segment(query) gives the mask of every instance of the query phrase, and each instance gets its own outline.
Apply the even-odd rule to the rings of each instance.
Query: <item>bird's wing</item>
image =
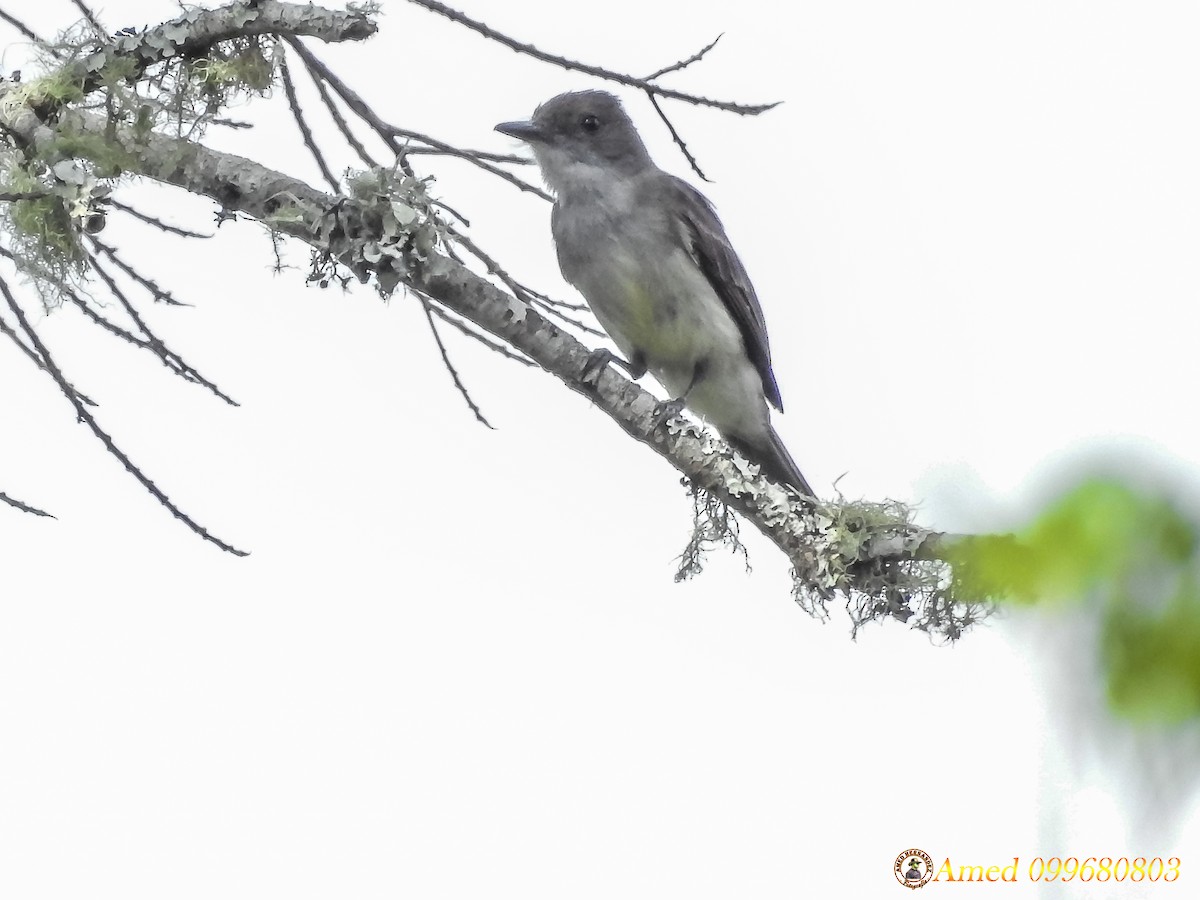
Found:
[[[668,176],[665,185],[669,206],[681,211],[683,231],[680,237],[741,331],[748,355],[760,374],[766,399],[782,412],[782,400],[771,366],[769,345],[764,316],[754,289],[744,267],[729,241],[713,206],[702,194],[686,182],[673,176]]]

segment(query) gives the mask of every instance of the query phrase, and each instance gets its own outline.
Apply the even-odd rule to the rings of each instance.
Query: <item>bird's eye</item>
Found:
[[[600,120],[594,115],[584,115],[580,122],[580,126],[585,133],[595,133],[600,128]]]

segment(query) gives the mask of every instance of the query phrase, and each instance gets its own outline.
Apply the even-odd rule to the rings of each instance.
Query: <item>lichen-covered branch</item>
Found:
[[[361,41],[376,33],[377,25],[370,16],[361,11],[334,10],[314,5],[263,0],[259,2],[240,2],[209,10],[192,8],[173,20],[140,33],[118,35],[106,46],[71,64],[59,77],[78,84],[83,95],[103,85],[106,71],[116,66],[123,77],[136,77],[147,68],[170,59],[200,56],[212,45],[237,38],[288,35],[311,37],[328,42]]]
[[[656,398],[610,368],[588,378],[592,352],[560,325],[587,329],[567,314],[578,307],[548,298],[522,285],[460,229],[441,220],[440,210],[455,210],[430,196],[407,157],[424,150],[459,156],[542,197],[546,193],[499,167],[511,158],[458,148],[386,122],[296,38],[305,34],[328,40],[360,39],[375,31],[366,12],[341,13],[288,3],[245,2],[187,14],[163,26],[120,36],[99,51],[77,41],[60,45],[57,69],[30,84],[0,84],[0,130],[8,147],[6,190],[15,196],[7,218],[20,242],[13,256],[50,299],[66,297],[90,265],[104,279],[103,269],[82,242],[110,207],[176,231],[109,198],[120,176],[136,174],[216,200],[219,221],[241,215],[263,222],[277,242],[284,236],[299,238],[314,248],[310,283],[369,281],[385,296],[402,285],[420,297],[451,376],[479,418],[483,419],[448,359],[436,327],[442,320],[553,374],[682,472],[693,498],[694,538],[680,559],[679,578],[699,572],[707,549],[719,544],[739,546],[733,509],[775,543],[792,563],[795,599],[818,616],[834,597],[845,598],[855,626],[892,617],[951,640],[981,615],[985,607],[955,600],[955,575],[945,559],[950,538],[917,528],[901,504],[814,501],[796,496],[768,480],[714,435],[681,418],[659,423]],[[294,90],[286,90],[301,131],[334,191],[345,184],[345,195],[333,195],[248,159],[210,150],[195,140],[234,95],[264,92],[280,78],[280,37],[302,59],[336,125],[360,158],[371,159],[340,113],[339,102],[397,154],[394,166],[336,179],[306,122]],[[765,110],[715,102],[659,87],[653,79],[701,59],[711,46],[645,79],[615,78],[652,94],[745,113]],[[157,354],[179,374],[196,375],[149,333],[135,311],[124,304],[142,335],[114,326],[111,332]],[[97,436],[169,509],[208,539],[230,550],[186,517],[97,430]],[[569,68],[591,69],[523,46],[517,49]],[[130,275],[160,301],[170,297],[137,271]],[[36,338],[22,324],[22,334],[7,335],[23,349]],[[53,368],[62,389],[77,407],[84,402]],[[128,272],[120,258],[94,239],[92,244]],[[476,259],[499,284],[463,264]],[[417,0],[444,15],[448,7]],[[451,15],[469,28],[479,24]]]
[[[244,157],[218,152],[178,138],[126,128],[111,129],[105,117],[85,112],[66,112],[51,130],[27,109],[2,123],[36,146],[70,134],[91,139],[107,133],[125,155],[138,160],[139,174],[209,197],[221,205],[309,243],[317,253],[346,267],[363,280],[374,279],[386,291],[402,283],[497,337],[583,395],[629,434],[670,462],[697,489],[709,493],[739,512],[782,550],[793,566],[798,599],[817,613],[839,592],[854,598],[865,621],[887,614],[898,618],[945,613],[951,573],[940,563],[947,537],[913,526],[902,509],[873,504],[822,504],[799,498],[760,475],[756,466],[736,455],[717,436],[681,418],[655,427],[656,397],[609,368],[590,384],[584,380],[590,349],[533,309],[435,247],[433,235],[445,232],[427,203],[379,191],[356,197],[336,197]],[[430,228],[421,247],[414,238],[420,228]]]

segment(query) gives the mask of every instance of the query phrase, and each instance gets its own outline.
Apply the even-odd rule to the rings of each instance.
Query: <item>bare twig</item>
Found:
[[[710,181],[700,167],[697,161],[665,112],[662,108],[653,92],[648,90],[647,95],[656,112],[667,127],[674,142],[684,155],[691,169],[704,181]],[[658,70],[645,78],[647,82],[653,81],[664,75],[681,70],[699,61],[718,44],[723,34],[720,34],[707,45],[689,57]]]
[[[490,350],[506,358],[523,365],[536,368],[537,364],[523,355],[514,352],[507,346],[497,341],[491,339],[484,334],[469,327],[465,321],[450,315],[438,305],[430,303],[426,306],[436,317],[453,327],[466,336],[482,344]]]
[[[156,500],[195,533],[203,539],[234,555],[247,556],[246,552],[238,549],[215,536],[180,509],[113,441],[110,435],[101,428],[94,417],[55,364],[49,352],[27,320],[22,309],[4,279],[0,276],[0,290],[9,308],[17,319],[20,327],[43,362],[46,369],[74,408],[79,420],[85,423],[112,456],[122,463],[125,469],[139,481]]]
[[[483,159],[467,155],[460,149],[426,136],[419,136],[414,132],[408,132],[382,120],[366,102],[350,88],[297,39],[287,37],[287,42],[301,57],[315,79],[324,80],[347,106],[361,119],[398,155],[403,155],[409,149],[399,138],[407,134],[463,159],[527,192],[537,195],[549,201],[553,199],[547,192]]]
[[[420,301],[445,367],[451,376],[456,388],[464,399],[476,420],[489,429],[495,430],[470,395],[458,372],[450,360],[447,349],[437,328],[431,308],[431,302],[422,295]]]
[[[145,340],[140,340],[116,326],[100,317],[76,296],[72,296],[73,302],[85,310],[97,325],[107,323],[109,332],[130,340],[135,344],[154,353],[166,367],[184,379],[201,385],[231,406],[240,406],[216,385],[204,377],[178,354],[165,345],[144,321],[136,308],[112,277],[93,255],[90,259],[92,269],[101,279],[143,335]]]
[[[525,291],[535,298],[540,303],[550,306],[562,309],[575,311],[590,312],[590,307],[585,303],[573,303],[553,298],[526,285],[523,285]]]
[[[324,79],[317,76],[306,63],[306,69],[323,102],[335,124],[349,145],[368,168],[379,168],[379,164],[368,152],[355,135],[330,94]]]
[[[103,39],[107,37],[107,32],[103,27],[94,13],[82,0],[72,0],[73,5],[81,12],[88,23],[100,38]]]
[[[666,74],[681,70],[699,61],[710,51],[714,48],[723,36],[722,32],[707,45],[689,57],[671,64],[645,77],[645,81],[653,81]]]
[[[107,199],[107,204],[137,219],[153,226],[165,232],[188,238],[207,239],[213,236],[200,233],[169,224],[153,216],[141,212],[134,208],[114,199]]]
[[[10,496],[3,492],[0,492],[0,501],[24,512],[43,517],[56,518],[55,516],[39,508],[30,505]]]
[[[430,203],[435,206],[444,210],[457,219],[462,223],[464,227],[470,227],[470,221],[461,213],[455,208],[441,200],[430,198]]]
[[[577,71],[627,86],[651,91],[662,97],[713,108],[742,115],[756,115],[775,107],[778,103],[751,105],[715,100],[663,87],[644,79],[596,66],[585,64],[571,59],[542,51],[530,44],[523,43],[494,30],[489,26],[435,0],[409,0],[417,5],[443,16],[515,51],[565,69]]]
[[[40,45],[45,45],[47,42],[39,36],[21,21],[14,16],[0,8],[0,19],[6,22],[16,29],[26,38]]]
[[[124,341],[136,347],[149,350],[158,355],[151,343],[106,318],[93,309],[90,304],[76,293],[72,291],[65,295],[68,301],[95,325]],[[176,374],[180,374],[176,368],[172,367]]]
[[[12,202],[42,199],[53,196],[51,192],[45,191],[26,191],[22,192],[0,192],[0,202]]]
[[[648,98],[661,119],[666,125],[674,142],[682,152],[690,166],[697,176],[706,182],[710,181],[705,174],[672,123],[663,110],[654,94],[647,91]]]
[[[536,305],[542,313],[576,329],[583,333],[596,337],[605,338],[608,336],[604,332],[588,325],[579,319],[564,312],[553,306],[537,303]]]
[[[0,333],[11,340],[31,362],[41,370],[45,372],[49,371],[45,363],[35,350],[24,342],[16,331],[0,315]],[[71,386],[75,396],[84,404],[94,407],[98,405],[88,396]],[[0,247],[0,255],[13,261],[12,253]]]
[[[105,244],[93,235],[89,235],[90,241],[95,249],[107,256],[114,264],[151,294],[155,301],[168,305],[182,307],[190,307],[194,305],[177,300],[169,291],[159,286],[156,282],[142,275],[119,256],[115,249]]]
[[[530,290],[511,276],[502,266],[471,239],[451,225],[448,229],[453,239],[464,247],[474,256],[482,262],[489,273],[496,276],[520,299],[533,306],[541,308],[547,313],[570,325],[594,336],[605,337],[604,333],[562,312],[563,308],[574,308],[561,301],[552,301],[546,295]]]
[[[527,166],[533,163],[531,159],[515,154],[508,154],[472,149],[457,148],[415,131],[394,127],[397,136],[425,142],[430,145],[424,147],[408,145],[404,151],[410,155],[445,155],[467,159],[473,159]]]
[[[322,153],[318,147],[307,123],[300,105],[286,60],[280,60],[280,74],[288,103],[294,119],[299,129],[304,143],[309,150],[327,183],[336,194],[341,188],[338,180],[332,173]]]

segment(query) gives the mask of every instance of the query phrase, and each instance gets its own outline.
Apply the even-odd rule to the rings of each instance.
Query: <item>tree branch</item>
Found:
[[[372,264],[363,263],[362,246],[385,240],[350,204],[294,178],[243,158],[156,133],[137,136],[130,128],[112,128],[104,117],[86,112],[66,111],[51,131],[27,108],[9,116],[4,124],[36,147],[53,140],[54,134],[109,135],[131,156],[139,158],[144,176],[213,198],[225,208],[250,216],[346,262],[362,279],[374,275],[389,283],[402,282],[487,331],[532,360],[607,414],[628,434],[666,459],[696,487],[710,492],[742,514],[785,553],[793,565],[796,584],[819,600],[872,583],[871,563],[880,560],[943,559],[949,538],[912,525],[902,517],[866,516],[848,530],[837,506],[801,500],[762,476],[755,465],[734,454],[717,436],[677,418],[658,428],[655,420],[656,398],[608,367],[591,386],[583,380],[590,350],[521,301],[438,251],[379,257]]]
[[[21,511],[42,517],[56,518],[51,514],[39,508],[30,505],[10,496],[3,492],[0,492],[0,502],[3,502]]]
[[[662,97],[683,101],[694,105],[710,107],[741,115],[756,115],[773,108],[780,103],[750,105],[712,99],[660,86],[649,79],[637,77],[577,61],[540,50],[532,45],[518,41],[493,29],[485,23],[471,18],[463,13],[435,0],[409,0],[417,5],[442,16],[505,46],[517,52],[564,69],[578,71],[595,77],[647,91]]]
[[[660,69],[649,75],[645,76],[645,81],[653,81],[667,74],[682,70],[701,60],[709,52],[714,49],[723,36],[723,33],[718,35],[711,42],[687,58],[682,59]]]
[[[339,78],[299,40],[288,38],[288,43],[301,58],[315,81],[326,83],[350,109],[371,128],[382,141],[397,155],[404,156],[408,150],[405,140],[421,140],[434,150],[463,159],[489,173],[509,182],[520,189],[549,201],[553,199],[548,193],[513,174],[493,164],[484,156],[449,145],[432,137],[401,128],[384,121],[362,98]]]
[[[178,507],[136,463],[115,444],[112,438],[99,424],[54,362],[48,350],[26,318],[22,309],[11,292],[6,282],[0,277],[0,293],[15,316],[21,329],[62,393],[73,406],[79,421],[85,423],[113,457],[120,461],[126,470],[164,507],[201,538],[234,555],[245,556],[249,554],[227,543],[214,535]]]
[[[68,66],[63,75],[81,85],[84,93],[89,93],[102,85],[104,70],[117,61],[133,61],[139,73],[156,64],[179,57],[193,57],[201,55],[215,43],[241,37],[290,35],[314,37],[327,42],[361,41],[377,33],[377,25],[367,14],[355,11],[339,11],[312,5],[261,0],[244,0],[211,10],[192,9],[173,20],[140,33],[118,35],[111,44]]]
[[[46,43],[38,34],[33,31],[20,20],[4,10],[0,9],[0,20],[4,21],[13,27],[25,37],[36,44],[43,45]]]

